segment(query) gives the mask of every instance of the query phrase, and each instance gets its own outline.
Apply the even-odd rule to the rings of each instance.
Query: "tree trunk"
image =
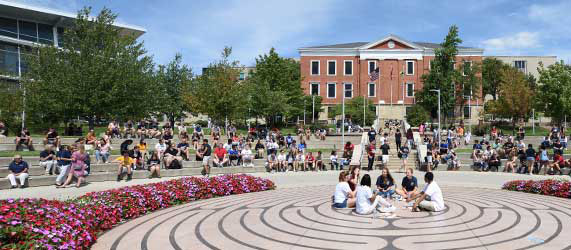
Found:
[[[95,125],[94,122],[94,116],[88,116],[88,124],[89,130],[93,130]]]

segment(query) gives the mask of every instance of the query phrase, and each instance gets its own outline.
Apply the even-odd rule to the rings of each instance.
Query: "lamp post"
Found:
[[[312,124],[315,124],[314,120],[315,114],[315,95],[312,95]]]
[[[439,93],[438,94],[438,137],[436,138],[440,139],[441,127],[441,106],[440,102],[441,98],[441,93],[440,89],[431,89],[430,91]]]
[[[345,84],[343,84],[343,88],[342,103],[342,128],[341,133],[342,131],[342,147],[343,147],[345,143],[344,138],[345,131],[344,133],[345,125]]]
[[[405,86],[404,72],[405,68],[403,64],[403,71],[401,71],[401,76],[403,85],[402,98],[402,119],[404,120],[406,115],[405,110],[405,104],[404,106],[405,98],[405,90],[406,84]]]
[[[468,96],[464,96],[464,98],[468,98],[468,106],[469,110],[468,114],[469,113],[468,123],[470,134],[471,132],[471,112],[472,114],[471,109],[471,98],[472,96],[470,95]]]
[[[303,116],[304,120],[303,118],[303,124],[305,127],[306,121],[305,123],[306,119],[306,104],[305,106],[306,102],[306,100],[304,97],[304,106],[303,110],[304,108]]]

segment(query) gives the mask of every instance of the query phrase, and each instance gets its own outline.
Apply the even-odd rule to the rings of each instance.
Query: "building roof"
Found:
[[[351,43],[345,43],[328,45],[314,46],[310,47],[306,47],[304,48],[311,49],[316,49],[314,48],[322,49],[326,49],[328,48],[333,49],[337,48],[344,49],[357,49],[367,44],[369,44],[369,42],[355,42]],[[427,49],[432,49],[441,48],[441,45],[436,43],[420,42],[412,42],[415,44],[421,47],[423,47]],[[462,46],[458,46],[459,49],[476,49],[478,48]]]
[[[27,19],[35,21],[42,22],[64,27],[72,25],[78,14],[48,8],[13,2],[12,1],[0,0],[0,16],[11,17],[21,19]],[[112,25],[121,29],[121,34],[131,34],[138,38],[147,31],[144,28],[134,25],[116,22]]]

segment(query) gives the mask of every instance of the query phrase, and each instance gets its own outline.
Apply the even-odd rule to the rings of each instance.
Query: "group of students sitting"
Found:
[[[383,168],[382,173],[377,179],[376,184],[376,188],[371,188],[371,178],[369,174],[365,174],[359,181],[359,167],[355,167],[348,171],[342,171],[339,175],[339,182],[336,186],[332,206],[335,208],[354,208],[358,214],[370,214],[376,210],[382,213],[396,212],[396,206],[392,205],[393,200],[405,200],[412,209],[412,211],[417,212],[421,209],[428,211],[441,211],[445,209],[443,197],[441,189],[434,180],[434,174],[431,172],[427,172],[424,177],[426,184],[423,189],[419,191],[417,179],[413,175],[413,169],[409,167],[406,171],[406,175],[403,179],[400,188],[397,188],[391,175],[387,168]]]

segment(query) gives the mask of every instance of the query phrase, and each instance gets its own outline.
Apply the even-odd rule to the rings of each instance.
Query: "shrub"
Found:
[[[136,185],[105,191],[88,193],[78,198],[66,201],[39,199],[16,199],[0,200],[0,249],[88,249],[96,240],[98,235],[120,223],[136,218],[160,209],[201,199],[274,189],[275,185],[272,181],[247,175],[226,175],[209,178],[199,177],[188,177],[144,185]]]
[[[202,120],[197,120],[199,121],[194,122],[199,125],[203,128],[206,128],[208,125],[208,121]]]
[[[489,133],[490,129],[490,125],[485,124],[481,124],[474,127],[473,131],[473,135],[478,136],[483,136],[487,133]]]

